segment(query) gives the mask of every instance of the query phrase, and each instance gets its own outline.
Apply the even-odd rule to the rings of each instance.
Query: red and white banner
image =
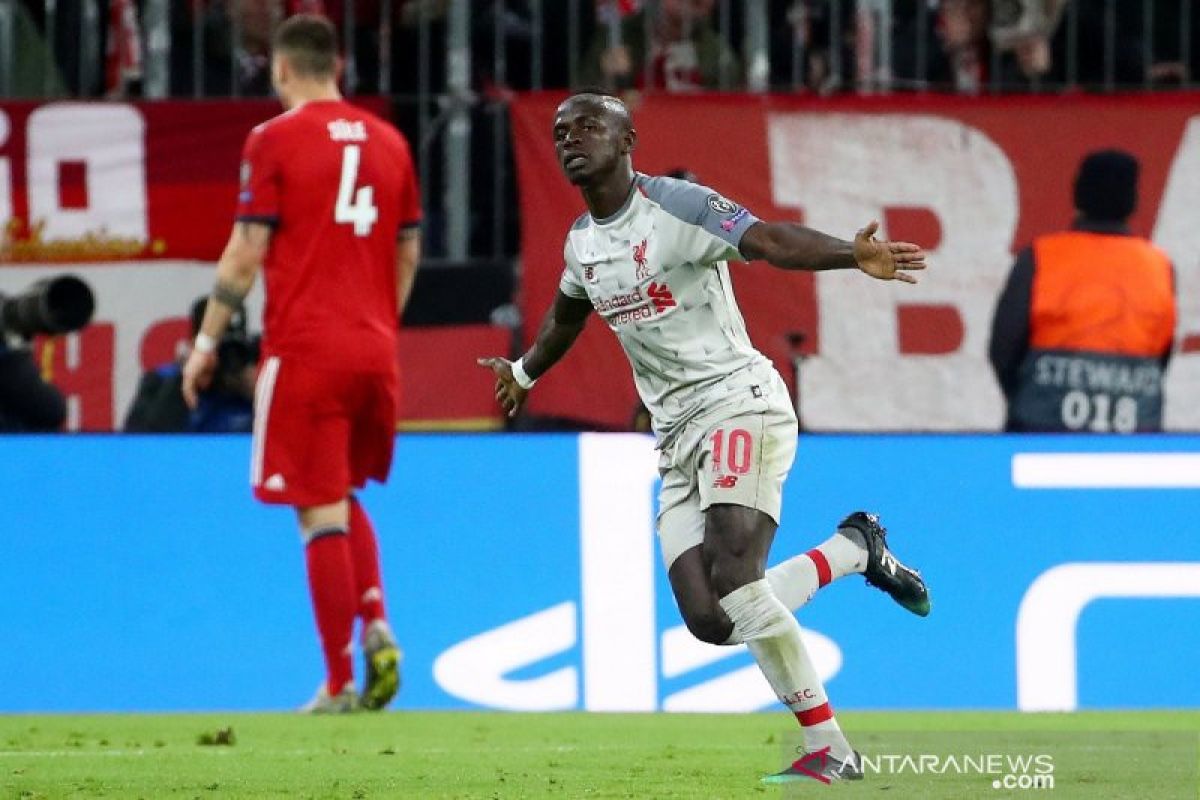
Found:
[[[930,251],[929,267],[918,286],[876,283],[856,273],[787,274],[760,263],[733,268],[736,291],[753,339],[789,379],[794,377],[795,336],[800,333],[799,409],[807,428],[826,430],[991,430],[1001,426],[1004,405],[986,357],[992,312],[1015,253],[1037,235],[1064,228],[1072,219],[1072,179],[1081,157],[1091,150],[1117,146],[1136,154],[1142,162],[1141,201],[1131,226],[1169,252],[1178,273],[1180,351],[1168,372],[1166,422],[1173,429],[1200,429],[1200,106],[1194,96],[971,98],[905,97],[827,100],[732,96],[651,96],[634,113],[639,136],[634,167],[653,175],[686,166],[704,182],[768,220],[796,220],[846,239],[871,219],[882,220],[882,236],[919,242]],[[563,238],[574,218],[585,210],[579,194],[561,175],[552,144],[551,123],[561,93],[519,97],[513,109],[522,219],[523,308],[527,343],[553,298],[561,271]],[[529,410],[619,428],[627,424],[636,400],[627,364],[612,334],[593,321],[568,357],[530,395]]]
[[[0,104],[0,294],[14,294],[41,278],[71,272],[88,282],[96,297],[95,321],[81,332],[36,343],[35,354],[45,374],[68,396],[70,429],[103,431],[121,427],[142,371],[173,361],[180,342],[189,338],[188,312],[195,299],[211,291],[214,263],[228,237],[234,214],[241,146],[251,127],[281,111],[276,101],[217,102]],[[509,332],[489,325],[405,332],[400,343],[405,386],[402,415],[406,423],[438,427],[484,427],[501,424],[488,375],[473,363],[476,355],[508,351]],[[252,329],[261,311],[261,287],[248,300]],[[363,99],[363,106],[386,117],[384,101]],[[461,369],[447,370],[446,364],[461,364]]]
[[[0,263],[79,262],[111,260],[188,259],[215,260],[227,238],[235,205],[241,145],[253,126],[280,112],[278,103],[264,100],[233,103],[203,102],[0,104],[0,220],[7,220],[0,246]]]

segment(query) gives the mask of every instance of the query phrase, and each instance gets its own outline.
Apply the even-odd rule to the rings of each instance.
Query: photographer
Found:
[[[95,306],[92,292],[83,281],[68,275],[38,281],[19,295],[11,296],[0,295],[0,432],[45,432],[61,430],[66,418],[66,402],[61,392],[43,378],[33,358],[29,341],[38,334],[57,335],[81,329],[90,322]]]
[[[244,318],[239,311],[218,347],[218,366],[213,382],[207,390],[201,393],[196,410],[189,410],[182,395],[182,366],[189,352],[182,352],[177,360],[148,371],[142,377],[124,424],[125,432],[182,432],[203,433],[248,432],[252,429],[255,370],[258,358],[258,341],[247,334]],[[199,329],[207,299],[203,297],[195,302],[191,310],[192,339]]]
[[[0,337],[0,432],[47,432],[61,430],[66,418],[66,400],[58,389],[43,379],[34,361],[27,341],[14,337]]]

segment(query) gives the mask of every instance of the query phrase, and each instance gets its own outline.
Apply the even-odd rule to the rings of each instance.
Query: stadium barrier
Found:
[[[814,436],[802,437],[772,561],[801,552],[828,536],[842,516],[859,507],[881,512],[900,556],[920,568],[932,587],[933,613],[926,620],[911,616],[855,577],[836,582],[798,614],[835,706],[847,709],[1003,709],[1050,710],[1200,706],[1200,596],[1200,544],[1194,523],[1200,480],[1200,437]],[[773,697],[744,649],[699,645],[684,631],[670,595],[653,534],[655,460],[650,437],[635,435],[449,436],[401,436],[391,483],[363,495],[381,533],[388,604],[406,654],[402,708],[451,708],[730,711],[773,707]],[[301,701],[319,680],[320,666],[292,513],[253,503],[247,485],[248,438],[75,436],[0,438],[0,498],[8,519],[0,575],[6,604],[0,619],[0,711],[285,709]]]

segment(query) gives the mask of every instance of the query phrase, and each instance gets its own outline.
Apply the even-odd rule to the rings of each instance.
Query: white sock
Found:
[[[766,571],[766,578],[773,592],[784,606],[794,612],[809,602],[821,586],[817,566],[808,554],[801,554],[772,567]]]
[[[823,686],[817,675],[801,638],[800,627],[796,620],[772,592],[767,579],[761,579],[741,587],[720,600],[720,604],[734,624],[735,632],[745,642],[775,693],[796,716],[803,729],[806,750],[811,752],[828,746],[834,758],[844,760],[853,754],[835,719]]]
[[[845,534],[838,533],[804,554],[798,555],[767,570],[766,575],[772,590],[785,607],[794,612],[810,601],[819,588],[846,575],[864,572],[868,556],[861,535],[856,529],[847,527]]]
[[[861,535],[856,529],[846,528],[847,535],[836,534],[810,551],[787,560],[767,570],[766,577],[772,592],[787,609],[794,612],[808,603],[820,588],[845,575],[864,572],[866,566],[867,554]],[[736,628],[725,643],[731,645],[743,643],[742,639]]]

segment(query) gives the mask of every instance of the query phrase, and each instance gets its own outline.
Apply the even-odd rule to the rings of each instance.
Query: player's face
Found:
[[[625,125],[599,102],[584,98],[569,100],[560,107],[555,119],[553,132],[558,159],[565,176],[574,185],[585,186],[611,173],[628,153]]]

